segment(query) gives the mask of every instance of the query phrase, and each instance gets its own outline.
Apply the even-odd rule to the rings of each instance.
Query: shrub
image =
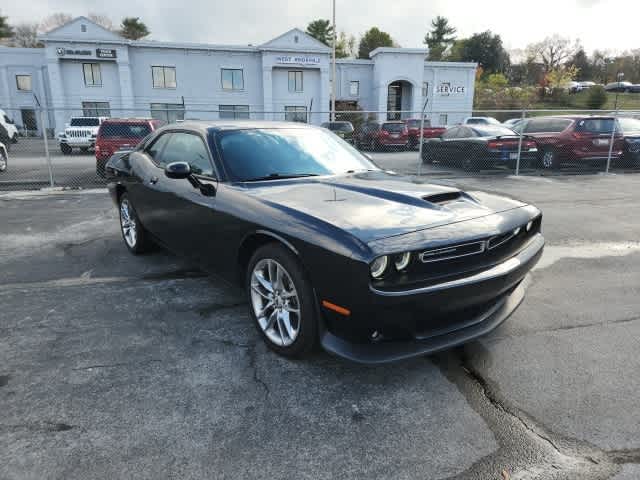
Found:
[[[602,86],[597,85],[590,88],[588,92],[587,102],[586,103],[588,108],[593,109],[600,109],[606,104],[607,100],[607,94],[605,90]]]

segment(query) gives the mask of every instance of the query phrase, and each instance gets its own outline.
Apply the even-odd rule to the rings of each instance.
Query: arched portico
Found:
[[[399,120],[410,117],[413,106],[413,85],[410,81],[399,79],[401,80],[395,80],[388,84],[387,91],[387,120]]]

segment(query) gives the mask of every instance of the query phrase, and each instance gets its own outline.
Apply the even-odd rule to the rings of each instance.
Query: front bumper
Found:
[[[511,315],[524,298],[524,279],[542,255],[544,244],[543,235],[537,234],[518,254],[493,267],[470,276],[421,288],[405,291],[384,292],[371,289],[371,311],[366,315],[351,319],[352,326],[361,333],[379,332],[376,338],[350,335],[335,329],[323,329],[320,336],[320,343],[326,351],[353,361],[366,364],[375,364],[391,362],[432,353],[468,342],[493,330]],[[341,322],[349,322],[348,318]]]
[[[94,147],[95,143],[95,138],[62,137],[58,136],[58,144],[65,144],[71,147],[82,148],[89,148]]]

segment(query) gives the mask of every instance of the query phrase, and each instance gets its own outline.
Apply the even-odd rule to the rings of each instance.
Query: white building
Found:
[[[331,82],[330,49],[299,29],[293,29],[261,45],[255,46],[220,45],[127,40],[81,16],[41,37],[45,47],[40,49],[0,48],[0,107],[12,113],[16,123],[27,128],[41,129],[34,111],[40,105],[48,109],[48,127],[59,129],[74,115],[151,116],[171,121],[180,118],[252,118],[300,120],[320,123],[329,119]],[[339,106],[374,112],[379,119],[406,118],[418,115],[427,100],[426,112],[434,125],[454,124],[471,114],[476,63],[436,62],[425,61],[427,49],[379,48],[372,52],[369,60],[337,60],[336,95]]]

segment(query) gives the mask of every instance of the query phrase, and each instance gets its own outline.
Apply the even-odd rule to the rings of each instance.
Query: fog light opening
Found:
[[[376,330],[371,333],[370,338],[373,342],[377,342],[381,340],[382,340],[383,336],[382,335],[379,331]]]

